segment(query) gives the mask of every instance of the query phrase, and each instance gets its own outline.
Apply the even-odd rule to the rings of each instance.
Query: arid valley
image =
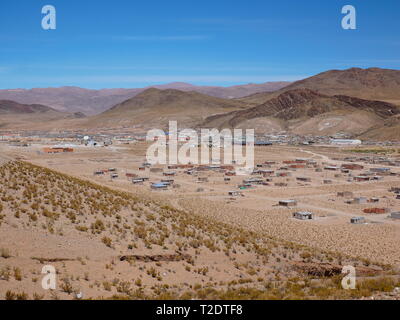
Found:
[[[25,92],[13,97],[18,101],[0,100],[0,297],[6,299],[360,299],[398,299],[400,292],[400,217],[399,70],[354,69],[326,72],[302,81],[258,86],[248,95],[251,86],[219,89],[200,88],[182,89],[183,84],[171,84],[172,88],[149,88],[134,91],[134,95],[104,111],[98,110],[88,116],[79,108],[69,112],[44,105],[53,101]],[[146,131],[156,128],[166,131],[168,121],[178,121],[179,128],[255,129],[254,166],[250,172],[240,173],[235,162],[216,164],[210,155],[208,164],[186,163],[153,164],[148,162],[147,151],[158,139],[146,139]],[[343,288],[343,267],[353,267],[357,276],[357,286],[351,290]],[[57,286],[49,290],[43,290],[43,279],[49,266],[56,270]],[[57,94],[58,104],[69,103],[72,93],[64,95]],[[10,91],[0,93],[10,99]],[[182,138],[177,145],[188,143]],[[190,147],[200,150],[201,144]],[[87,95],[78,102],[85,103]]]

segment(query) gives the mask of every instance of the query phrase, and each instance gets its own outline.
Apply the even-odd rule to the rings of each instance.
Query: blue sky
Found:
[[[400,1],[396,0],[278,0],[200,0],[169,0],[138,1],[134,0],[45,0],[0,0],[0,88],[19,88],[73,86],[96,88],[140,87],[153,84],[181,81],[205,85],[226,85],[300,79],[330,69],[343,69],[351,67],[376,67],[400,69]],[[355,5],[357,12],[357,30],[342,30],[341,25],[341,8],[347,4]],[[57,13],[57,30],[44,31],[41,27],[42,7],[49,4],[55,6]]]

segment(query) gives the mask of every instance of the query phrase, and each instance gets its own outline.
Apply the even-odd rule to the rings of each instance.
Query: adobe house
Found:
[[[348,191],[344,191],[342,192],[338,192],[337,195],[338,197],[351,198],[353,197],[353,192]]]
[[[170,185],[174,183],[174,179],[163,179],[162,178],[161,183],[167,184],[165,185]]]
[[[362,224],[366,223],[366,219],[363,217],[355,217],[351,218],[351,223],[354,224]]]
[[[324,170],[332,171],[336,171],[339,170],[339,167],[333,166],[326,166],[325,165]]]
[[[230,191],[228,192],[229,196],[235,197],[240,196],[243,194],[239,191]]]
[[[273,175],[274,173],[274,171],[272,170],[260,170],[260,171],[263,176],[264,177],[268,177]]]
[[[297,177],[296,180],[298,181],[307,182],[311,182],[311,178],[307,177]]]
[[[357,164],[353,164],[354,163],[350,164],[344,164],[340,167],[343,169],[354,170],[363,170],[364,168],[364,166]]]
[[[314,218],[314,214],[310,212],[294,212],[293,214],[293,218],[295,218],[301,220],[313,220]]]
[[[327,184],[332,184],[332,180],[326,179],[322,181],[324,182],[322,183]]]
[[[168,172],[163,172],[163,175],[166,176],[175,176],[176,174],[176,172],[172,171],[166,171]]]
[[[392,212],[390,216],[392,219],[400,219],[400,212]]]
[[[355,176],[353,179],[354,181],[359,182],[365,182],[370,181],[370,177],[364,176]]]
[[[286,187],[289,185],[287,183],[279,182],[278,182],[274,184],[274,186],[281,187]]]
[[[145,181],[141,178],[133,178],[132,181],[133,184],[141,184]]]
[[[155,183],[151,185],[151,189],[156,190],[164,190],[168,188],[168,185],[164,183]]]
[[[294,169],[299,169],[306,168],[306,165],[304,164],[293,164],[289,166],[289,168]]]
[[[370,168],[370,172],[382,174],[390,174],[391,170],[390,168]]]
[[[72,148],[48,148],[47,147],[43,148],[43,150],[44,153],[52,154],[63,153],[67,153],[74,152],[74,149]]]
[[[291,176],[291,173],[289,172],[277,172],[276,175],[276,177],[287,177]]]
[[[232,171],[229,171],[224,174],[227,176],[236,176],[236,172]]]
[[[262,184],[263,180],[258,178],[250,178],[252,179],[247,179],[243,180],[243,184]]]
[[[296,206],[297,206],[297,201],[295,200],[280,200],[278,204],[279,204],[279,206],[291,207]]]
[[[400,187],[393,187],[388,191],[393,192],[399,194],[400,194]]]
[[[356,204],[366,204],[367,202],[367,198],[365,197],[357,197],[353,199],[353,203]]]
[[[364,213],[375,214],[383,214],[388,213],[388,209],[386,208],[368,208],[363,210]]]

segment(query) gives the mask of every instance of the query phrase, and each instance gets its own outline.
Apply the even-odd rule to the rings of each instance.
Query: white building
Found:
[[[331,139],[330,142],[331,144],[336,145],[361,145],[362,143],[362,141],[361,140],[351,139]]]

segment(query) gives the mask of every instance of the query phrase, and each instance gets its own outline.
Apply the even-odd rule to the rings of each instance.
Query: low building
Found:
[[[325,165],[324,170],[332,171],[336,171],[339,170],[339,167],[333,166],[326,166]]]
[[[297,201],[295,200],[280,200],[278,204],[279,204],[279,206],[291,207],[296,206],[297,206]]]
[[[390,216],[392,219],[400,219],[400,212],[392,212]]]
[[[276,177],[287,177],[291,176],[291,173],[289,172],[277,172],[276,175]]]
[[[367,199],[366,197],[357,197],[353,199],[353,203],[356,204],[366,204],[368,200]]]
[[[353,197],[353,192],[348,191],[344,191],[342,192],[338,192],[337,195],[338,197],[351,198]]]
[[[336,145],[361,145],[362,143],[362,141],[361,140],[351,139],[331,139],[330,142],[331,144]]]
[[[384,174],[386,173],[387,174],[391,172],[391,170],[392,169],[388,168],[382,167],[384,168],[370,168],[370,172]]]
[[[363,210],[364,213],[373,214],[383,214],[388,213],[389,210],[386,208],[368,208]]]
[[[351,223],[354,224],[362,224],[366,223],[366,219],[363,217],[355,217],[351,218]]]
[[[365,182],[370,181],[370,177],[366,176],[355,176],[353,179],[354,181],[359,182]]]
[[[281,182],[278,182],[274,183],[274,186],[281,187],[286,187],[289,185],[287,183]]]
[[[175,176],[176,174],[176,172],[174,171],[166,171],[168,172],[163,172],[163,175],[166,176]]]
[[[352,163],[350,164],[344,164],[340,167],[343,169],[354,170],[363,170],[364,168],[364,166],[357,164]]]
[[[258,178],[250,178],[252,179],[247,179],[243,180],[243,184],[262,184],[263,182],[263,180]]]
[[[305,212],[305,211],[303,212],[294,212],[293,214],[293,218],[295,218],[301,220],[310,220],[314,219],[314,214],[310,212]]]
[[[151,189],[156,190],[164,190],[168,188],[168,185],[164,183],[154,183],[151,185]]]
[[[63,153],[67,153],[74,152],[74,149],[72,148],[54,148],[46,148],[48,147],[43,148],[43,150],[44,153],[52,154]]]

